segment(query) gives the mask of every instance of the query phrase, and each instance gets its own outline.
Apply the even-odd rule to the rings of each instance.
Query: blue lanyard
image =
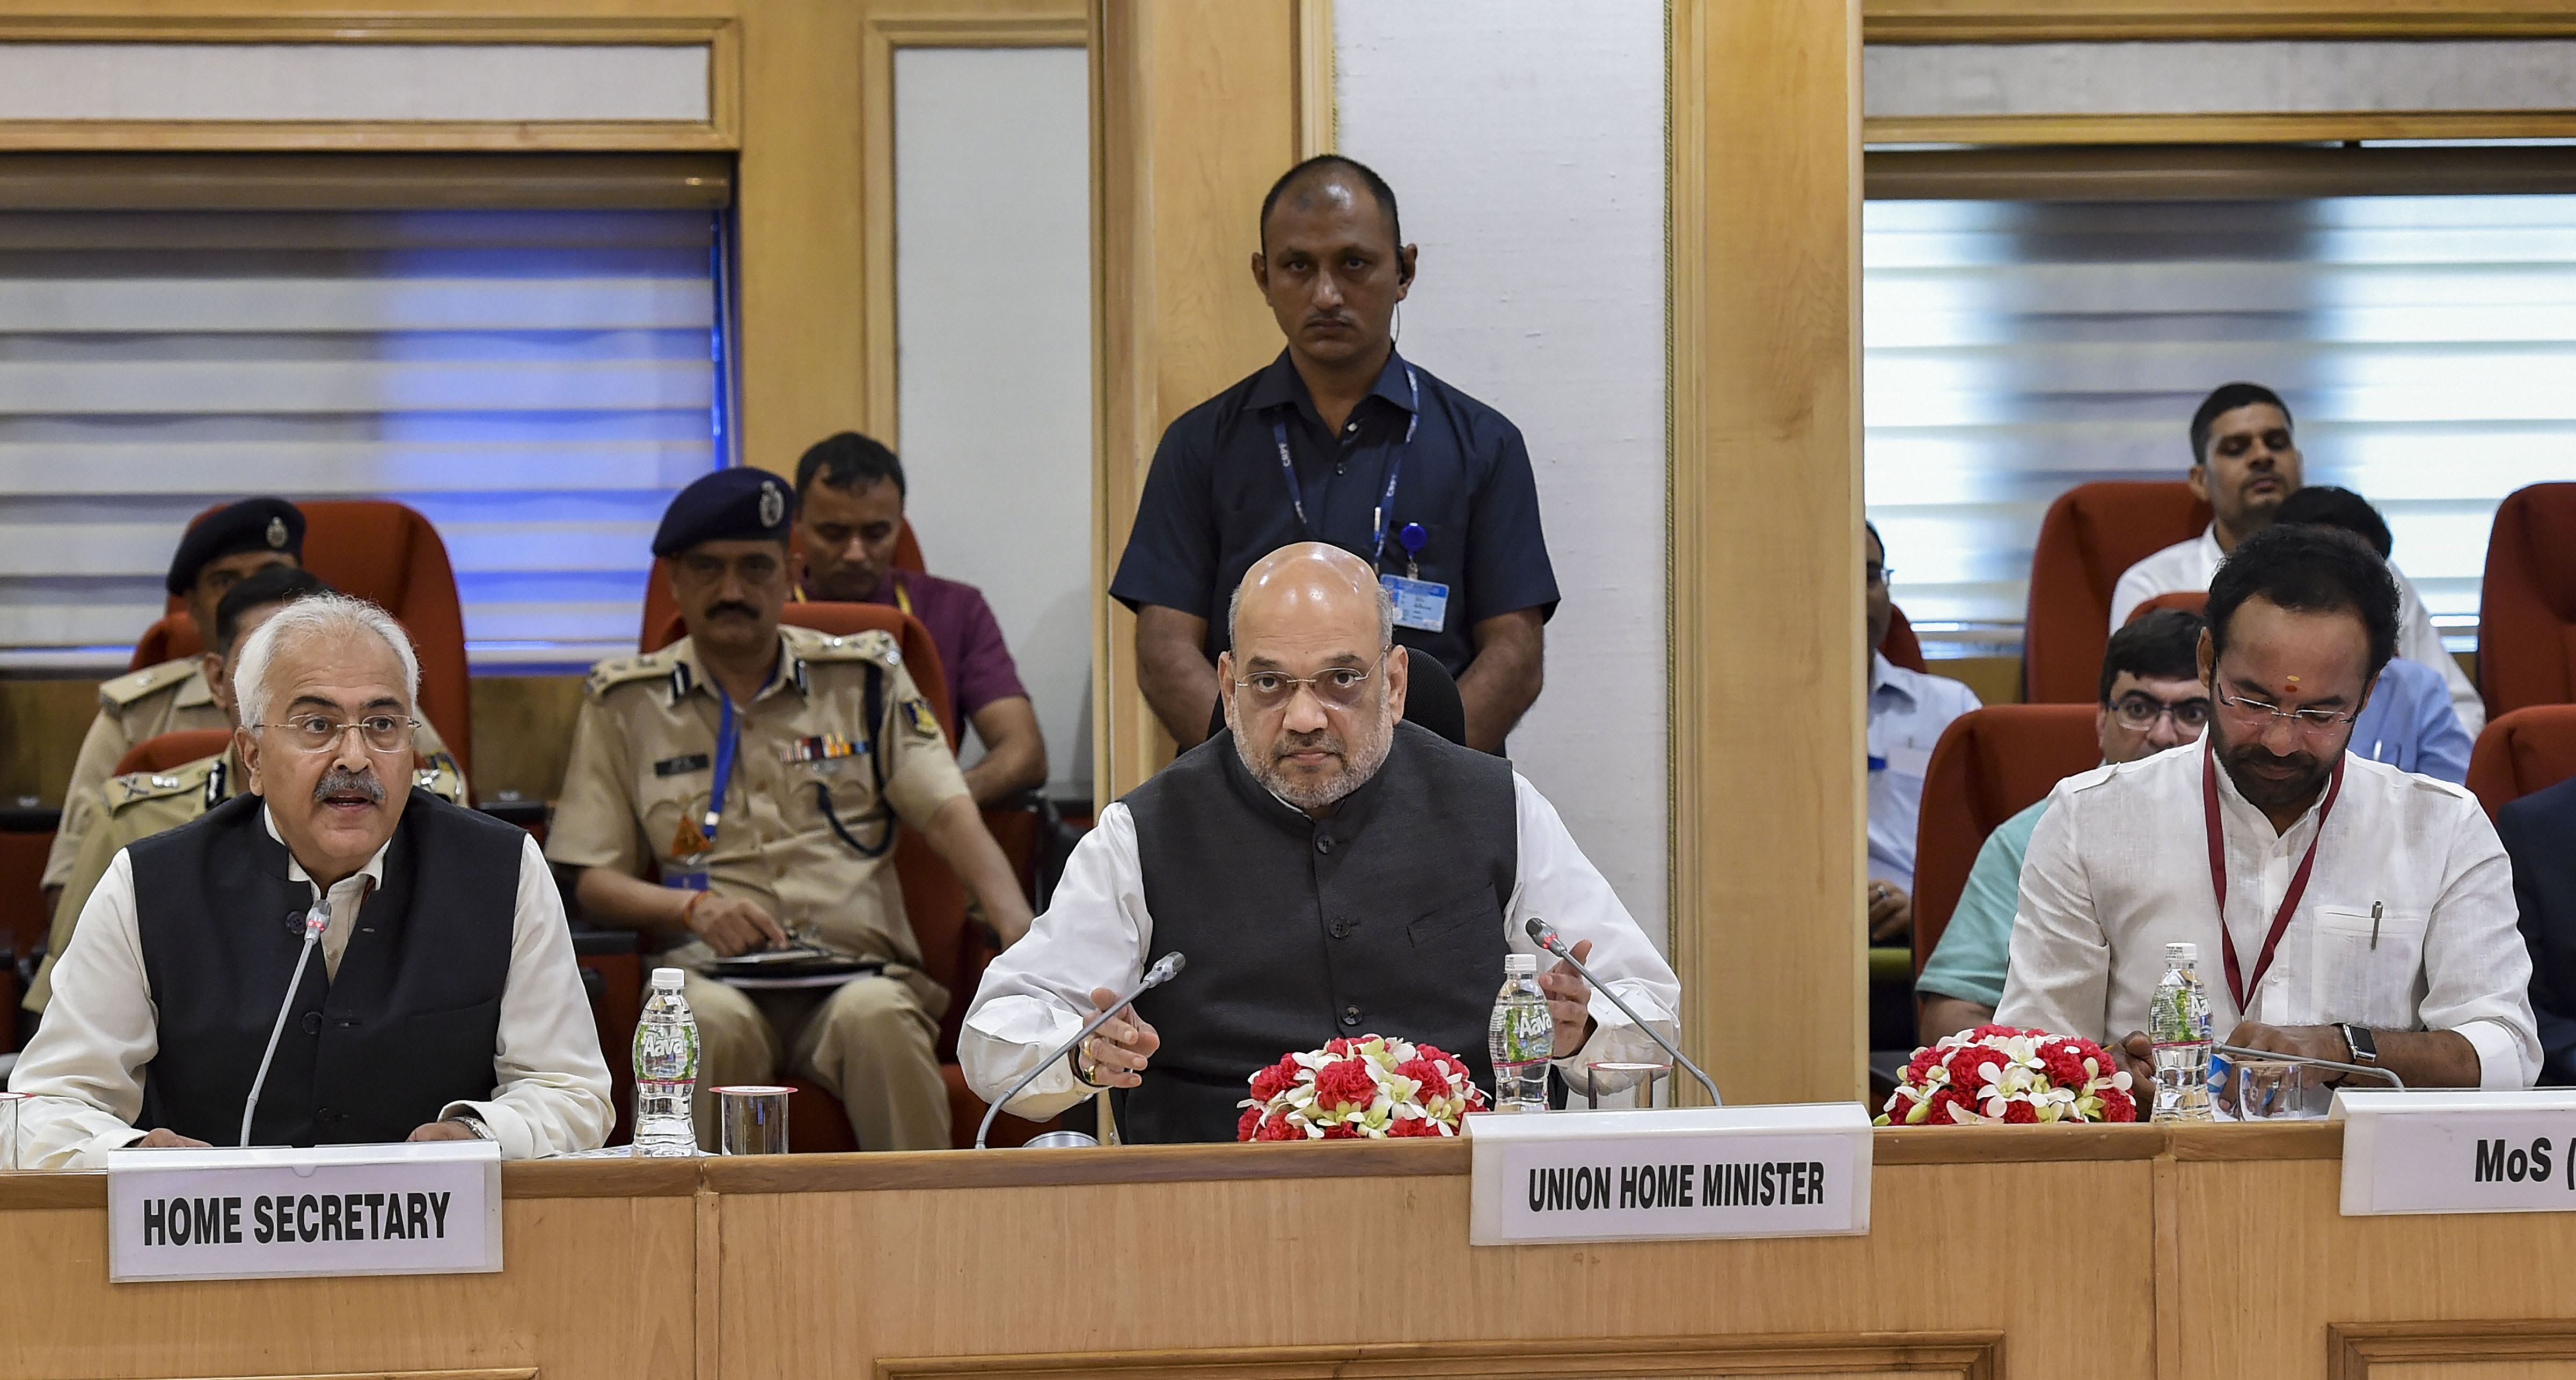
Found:
[[[739,730],[730,696],[717,686],[721,706],[719,730],[713,767],[714,776],[711,800],[702,822],[702,832],[709,848],[713,847],[717,836],[722,810],[739,741]]]
[[[1382,564],[1389,516],[1400,475],[1404,451],[1409,448],[1419,425],[1419,386],[1414,370],[1406,365],[1405,372],[1413,406],[1401,447],[1389,462],[1384,490],[1373,514],[1372,565]],[[1273,417],[1273,433],[1285,482],[1298,520],[1311,539],[1323,540],[1316,532],[1302,500],[1302,488],[1294,470],[1293,460],[1283,417]]]

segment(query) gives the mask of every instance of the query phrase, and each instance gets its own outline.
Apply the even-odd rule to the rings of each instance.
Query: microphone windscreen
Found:
[[[1147,976],[1152,983],[1159,984],[1168,980],[1179,973],[1185,966],[1187,960],[1181,951],[1174,951],[1167,954],[1152,967]]]

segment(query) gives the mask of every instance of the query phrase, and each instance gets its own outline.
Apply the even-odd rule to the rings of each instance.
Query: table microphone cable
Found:
[[[295,967],[248,1097],[242,1119],[239,1146],[249,1147],[253,1119],[262,1088],[313,950],[327,927],[332,912],[326,894],[318,897],[305,918],[303,937]]]

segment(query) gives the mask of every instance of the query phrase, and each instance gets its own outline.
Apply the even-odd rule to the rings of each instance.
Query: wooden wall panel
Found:
[[[1138,495],[1162,431],[1177,415],[1257,369],[1284,346],[1250,275],[1259,203],[1270,184],[1330,129],[1315,113],[1315,63],[1329,63],[1330,24],[1316,22],[1314,0],[1094,0],[1093,27],[1096,474],[1094,530],[1101,595],[1094,609],[1096,789],[1102,804],[1138,783],[1169,758],[1171,747],[1135,685],[1134,618],[1104,594],[1133,522]]]
[[[1858,14],[1854,0],[1686,0],[1672,7],[1671,727],[1674,813],[1673,932],[1686,1038],[1734,1102],[1846,1100],[1863,1094],[1862,901],[1865,820],[1858,344]]]

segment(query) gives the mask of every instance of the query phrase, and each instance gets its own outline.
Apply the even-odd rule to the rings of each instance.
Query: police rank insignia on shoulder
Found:
[[[901,701],[899,708],[912,733],[919,737],[927,739],[939,737],[941,731],[935,715],[925,700],[913,698]]]
[[[795,739],[786,744],[782,752],[783,761],[789,765],[830,762],[851,757],[864,749],[865,745],[839,734],[821,734]]]

